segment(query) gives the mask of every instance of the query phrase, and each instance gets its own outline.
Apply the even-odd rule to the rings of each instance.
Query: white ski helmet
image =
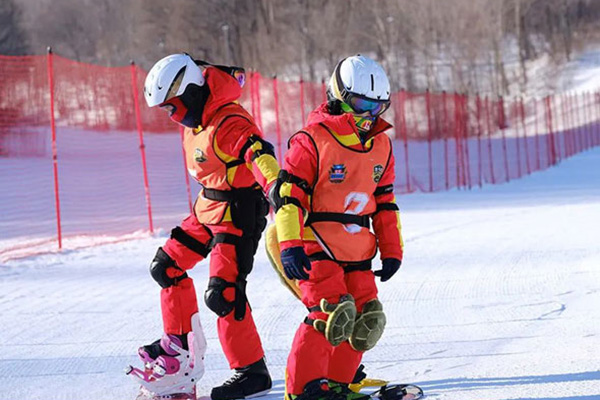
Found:
[[[150,70],[146,78],[144,88],[144,93],[145,99],[149,107],[153,107],[163,103],[172,98],[182,95],[186,89],[191,83],[202,87],[206,83],[201,69],[189,55],[184,53],[176,54],[170,55],[158,61]]]
[[[349,57],[342,60],[338,63],[329,81],[328,90],[329,96],[346,104],[359,114],[369,111],[373,111],[377,115],[383,113],[389,105],[390,95],[390,84],[387,75],[381,66],[376,62],[369,58],[359,54],[359,55]]]

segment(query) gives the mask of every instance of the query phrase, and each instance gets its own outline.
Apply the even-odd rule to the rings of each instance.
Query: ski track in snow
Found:
[[[370,376],[421,385],[430,399],[493,400],[543,400],[600,399],[600,149],[596,148],[561,162],[557,167],[502,185],[440,193],[399,196],[407,252],[401,270],[391,281],[378,286],[389,322],[383,339],[363,360]],[[134,399],[138,388],[122,371],[127,364],[139,365],[136,354],[137,347],[160,337],[159,289],[148,274],[148,264],[166,235],[139,240],[13,261],[0,266],[0,400]],[[282,286],[272,270],[261,245],[254,270],[249,279],[249,295],[276,387],[266,399],[282,399],[285,362],[296,328],[305,316],[305,308]],[[231,375],[216,335],[216,317],[200,304],[201,319],[208,339],[207,372],[197,388],[202,396]],[[208,278],[205,260],[191,271],[200,299]]]

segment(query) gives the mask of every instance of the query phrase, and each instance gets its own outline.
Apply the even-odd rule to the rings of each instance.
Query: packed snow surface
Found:
[[[548,170],[506,184],[467,190],[399,196],[398,201],[403,214],[405,257],[401,271],[388,282],[378,285],[388,320],[387,330],[376,348],[365,354],[364,361],[369,376],[403,382],[412,382],[422,386],[430,399],[491,400],[501,399],[538,400],[600,399],[600,148],[582,153]],[[140,365],[136,355],[137,346],[151,342],[160,336],[159,289],[148,274],[149,261],[166,238],[166,233],[154,237],[7,262],[0,266],[0,400],[70,399],[111,400],[135,399],[138,388],[122,371],[129,363]],[[249,295],[276,387],[268,399],[282,398],[285,363],[296,327],[305,316],[305,309],[280,283],[260,246],[254,271],[249,278]],[[231,375],[216,335],[216,316],[200,304],[201,316],[208,340],[207,371],[198,388],[202,396]],[[191,274],[201,295],[207,282],[207,262],[199,263]]]

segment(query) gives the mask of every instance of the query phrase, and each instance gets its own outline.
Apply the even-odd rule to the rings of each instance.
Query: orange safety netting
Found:
[[[111,240],[133,232],[172,228],[188,213],[200,186],[189,180],[183,160],[181,132],[161,110],[147,108],[141,94],[146,72],[135,66],[111,68],[85,64],[49,54],[45,56],[0,57],[0,185],[3,189],[0,198],[0,257],[50,242],[61,245],[63,240],[80,240],[85,237],[104,237]],[[476,187],[486,183],[501,183],[545,168],[600,142],[600,93],[557,94],[551,97],[507,100],[448,93],[410,93],[401,91],[392,94],[392,108],[383,116],[395,126],[391,132],[396,160],[396,192],[402,193]],[[290,82],[249,73],[241,102],[253,115],[269,141],[275,145],[278,158],[285,152],[287,140],[306,123],[308,114],[326,99],[324,83]]]

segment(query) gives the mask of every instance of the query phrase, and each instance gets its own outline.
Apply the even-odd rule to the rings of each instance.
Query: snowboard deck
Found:
[[[424,398],[425,396],[421,388],[416,385],[410,384],[386,384],[373,391],[365,391],[361,390],[361,392],[369,395],[374,400],[418,400]],[[138,395],[135,400],[211,400],[210,396],[200,395],[196,393],[178,394],[159,396],[153,394],[146,389],[141,387]],[[283,394],[274,388],[269,394],[265,394],[263,398],[266,400],[273,400],[277,399],[282,400]],[[363,386],[364,388],[369,387],[377,387],[368,384]],[[263,396],[255,398],[261,398]]]

